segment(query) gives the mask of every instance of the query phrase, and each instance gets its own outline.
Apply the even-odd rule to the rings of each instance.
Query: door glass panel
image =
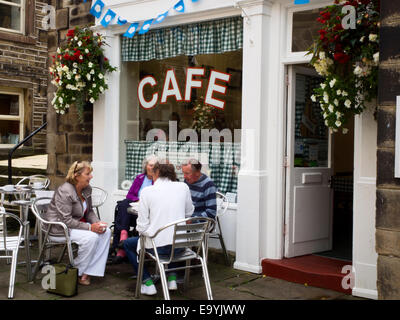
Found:
[[[320,13],[324,8],[310,10],[297,12],[293,12],[292,41],[291,52],[299,52],[308,51],[312,45],[315,39],[318,35],[318,31],[321,27],[321,23],[318,22],[317,19],[320,15]]]
[[[298,74],[296,74],[295,118],[295,150],[294,167],[328,167],[328,130],[324,122],[318,102],[313,103],[310,97],[313,93],[313,89],[319,86],[322,81],[320,77]]]
[[[0,120],[0,124],[1,144],[16,144],[19,142],[20,132],[20,124],[19,120]]]
[[[0,94],[0,115],[13,115],[18,116],[19,114],[19,96],[17,95],[4,94]]]

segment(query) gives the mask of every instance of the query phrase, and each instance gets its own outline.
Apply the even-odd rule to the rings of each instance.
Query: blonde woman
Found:
[[[58,187],[49,206],[47,213],[47,219],[50,221],[61,221],[68,227],[71,240],[79,245],[78,256],[74,259],[74,265],[79,271],[79,283],[83,285],[90,285],[90,276],[94,276],[103,277],[104,275],[110,243],[111,232],[106,223],[99,220],[92,208],[91,187],[89,183],[93,176],[92,173],[93,169],[88,161],[75,161],[69,168],[65,183]],[[54,235],[58,235],[62,236],[63,232],[61,226],[53,226],[51,232]],[[56,241],[58,237],[52,237],[52,240]]]

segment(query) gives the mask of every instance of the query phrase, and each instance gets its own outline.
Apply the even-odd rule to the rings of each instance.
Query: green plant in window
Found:
[[[192,128],[199,131],[199,130],[204,129],[210,129],[214,128],[215,124],[215,120],[216,116],[215,112],[215,108],[211,106],[204,103],[204,101],[203,96],[195,101],[195,105],[193,109],[194,110],[193,117]]]
[[[379,52],[379,24],[380,0],[335,0],[335,5],[329,6],[319,14],[321,15],[317,20],[323,25],[319,31],[320,37],[316,39],[312,48],[309,53],[313,54],[311,62],[315,69],[324,79],[319,88],[315,89],[311,99],[315,102],[319,102],[326,126],[336,132],[339,128],[343,128],[343,134],[349,131],[344,127],[353,114],[360,114],[366,109],[365,103],[373,100],[377,95]],[[356,10],[356,28],[344,28],[343,23],[346,13],[342,13],[342,7],[350,5]]]
[[[104,57],[102,46],[106,44],[103,37],[99,34],[94,34],[92,30],[88,28],[81,28],[77,27],[68,31],[67,36],[67,42],[65,46],[57,48],[57,53],[53,58],[53,63],[50,69],[50,73],[53,78],[52,82],[57,88],[52,103],[57,113],[64,114],[73,103],[77,108],[79,121],[83,124],[83,113],[84,107],[87,102],[94,103],[106,89],[108,89],[107,81],[105,77],[106,73],[115,71],[117,69],[112,67],[106,57]]]

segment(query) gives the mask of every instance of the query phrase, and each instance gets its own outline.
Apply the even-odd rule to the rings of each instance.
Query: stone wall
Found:
[[[396,121],[396,96],[400,94],[400,8],[397,1],[383,0],[381,4],[380,58],[379,83],[378,133],[377,168],[376,230],[376,248],[378,255],[377,280],[378,295],[379,299],[400,299],[400,179],[394,178],[395,131]]]
[[[0,87],[7,88],[17,88],[23,90],[24,98],[24,137],[42,125],[46,118],[47,108],[47,86],[48,82],[47,75],[47,33],[41,28],[41,22],[43,15],[41,12],[44,2],[38,1],[28,0],[26,9],[27,13],[25,20],[25,35],[4,31],[0,31]],[[46,150],[46,130],[43,130],[30,141],[25,144],[24,148],[33,149],[38,152]],[[0,149],[2,153],[8,154],[8,149]]]
[[[72,106],[67,114],[63,115],[56,114],[54,109],[51,105],[51,101],[54,96],[55,88],[49,81],[48,100],[49,106],[47,114],[48,123],[47,134],[47,142],[48,164],[47,173],[51,180],[50,189],[55,188],[64,182],[67,171],[70,165],[77,160],[92,160],[92,110],[90,106],[87,107],[84,116],[84,124],[79,124],[76,107]],[[52,56],[56,53],[57,47],[61,46],[65,43],[68,30],[78,26],[82,26],[94,24],[94,17],[89,13],[91,5],[91,1],[83,2],[83,0],[49,0],[48,3],[56,7],[56,30],[50,30],[48,33],[48,45],[49,49],[48,56],[49,65],[52,60]]]

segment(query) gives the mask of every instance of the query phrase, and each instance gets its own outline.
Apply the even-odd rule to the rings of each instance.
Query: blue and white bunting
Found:
[[[127,22],[127,20],[120,17],[118,17],[117,21],[118,25],[122,25],[121,26],[126,24]]]
[[[295,0],[294,3],[296,5],[308,4],[310,1],[311,0]]]
[[[173,6],[163,13],[154,16],[156,17],[145,21],[139,29],[139,22],[130,23],[128,28],[123,36],[131,38],[138,32],[140,34],[144,34],[149,31],[152,24],[157,24],[163,22],[169,14],[170,10],[174,9],[176,12],[183,13],[185,12],[185,5],[184,0],[179,0]],[[90,9],[90,13],[98,19],[100,19],[104,9],[106,5],[102,0],[96,0]],[[108,10],[101,20],[100,24],[106,28],[114,19],[117,16],[115,12],[110,9]],[[128,20],[123,18],[122,16],[118,16],[116,23],[121,26],[122,26],[128,23]],[[294,0],[296,4],[306,3],[310,0]],[[200,0],[190,0],[194,3]],[[87,0],[83,0],[83,2],[87,2]]]
[[[135,34],[138,28],[139,24],[140,23],[132,23],[127,30],[124,35],[125,37],[132,38]]]
[[[107,12],[104,16],[101,22],[101,26],[102,25],[105,27],[107,27],[114,18],[115,18],[116,14],[115,12],[110,9],[109,8]]]
[[[160,23],[167,17],[169,11],[164,12],[166,13],[160,14],[156,19],[155,18],[153,23],[155,24]]]
[[[91,14],[97,18],[100,18],[102,11],[105,5],[101,0],[97,0],[91,8],[90,11]]]
[[[178,12],[183,13],[185,10],[184,2],[185,1],[181,0],[174,5],[174,9]]]
[[[143,24],[139,32],[139,34],[143,34],[149,31],[150,27],[152,23],[153,19],[148,19],[150,20],[146,20]]]

